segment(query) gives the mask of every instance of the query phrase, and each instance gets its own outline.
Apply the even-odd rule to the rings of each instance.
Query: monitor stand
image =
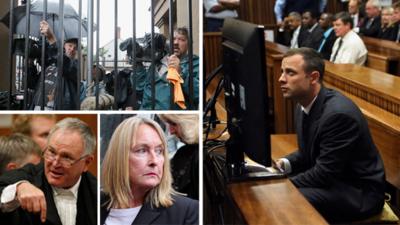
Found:
[[[226,158],[224,170],[225,176],[228,182],[236,182],[254,180],[261,180],[282,178],[286,177],[286,174],[275,169],[271,167],[266,167],[255,162],[244,156],[244,153],[238,149],[238,145],[234,140],[230,138],[226,143]]]

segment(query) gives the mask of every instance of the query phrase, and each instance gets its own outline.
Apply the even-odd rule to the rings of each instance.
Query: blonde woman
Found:
[[[158,116],[168,124],[169,132],[177,137],[182,142],[186,144],[180,148],[179,148],[171,160],[171,170],[173,178],[173,187],[179,192],[187,194],[188,197],[199,200],[199,129],[198,124],[199,119],[197,114],[162,114]]]
[[[112,225],[116,224],[120,225],[143,224],[198,224],[198,202],[177,194],[172,187],[172,179],[169,167],[169,160],[167,156],[166,146],[166,141],[163,132],[158,124],[152,120],[139,117],[132,117],[123,121],[117,128],[111,138],[103,163],[103,192],[101,198],[101,224]]]

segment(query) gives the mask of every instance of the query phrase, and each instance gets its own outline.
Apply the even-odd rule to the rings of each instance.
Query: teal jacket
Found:
[[[156,72],[155,87],[155,110],[182,110],[179,106],[175,104],[171,107],[170,106],[171,97],[170,84],[166,78],[167,72],[166,58],[163,58],[161,65],[157,66]],[[193,99],[193,104],[192,108],[189,108],[189,67],[188,56],[183,57],[180,62],[181,70],[181,75],[184,82],[182,86],[185,98],[185,104],[188,110],[197,110],[199,106],[199,56],[193,55]],[[143,76],[146,76],[145,83],[138,83],[137,90],[143,85],[143,98],[142,102],[141,109],[146,110],[152,110],[151,95],[151,66],[146,72],[143,68],[136,73],[137,77],[143,78]]]

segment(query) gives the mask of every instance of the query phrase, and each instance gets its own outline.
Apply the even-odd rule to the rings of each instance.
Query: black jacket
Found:
[[[290,179],[297,188],[316,188],[326,190],[326,194],[337,192],[345,196],[346,201],[353,203],[357,202],[358,215],[368,215],[372,212],[379,212],[383,205],[385,177],[383,163],[370,134],[367,122],[358,108],[353,102],[338,92],[330,89],[322,88],[307,117],[298,105],[295,113],[296,131],[300,150],[287,156],[292,168],[293,175]],[[329,205],[331,210],[335,211],[337,206]]]
[[[325,43],[322,48],[320,52],[325,60],[330,60],[331,55],[333,46],[337,38],[335,33],[334,30],[332,30],[325,42]]]
[[[18,208],[12,212],[8,213],[1,213],[2,224],[13,225],[62,225],[54,202],[52,189],[45,176],[43,162],[38,165],[29,164],[20,169],[14,170],[4,174],[0,178],[0,194],[5,187],[18,181],[22,180],[26,180],[42,190],[46,198],[47,210],[46,223],[41,223],[39,214],[32,214],[20,208]],[[77,208],[76,225],[97,225],[97,181],[95,177],[89,173],[86,172],[82,174],[81,182],[78,191]]]
[[[48,101],[47,96],[54,93],[54,109],[59,110],[74,110],[79,109],[80,103],[78,99],[79,93],[77,90],[78,72],[78,60],[74,59],[71,59],[64,54],[63,55],[63,72],[62,76],[54,76],[59,73],[57,68],[58,52],[58,48],[56,43],[51,45],[47,43],[46,47],[45,78],[45,107]],[[36,90],[32,106],[32,108],[36,106],[41,106],[42,102],[42,89],[43,85],[40,77]],[[50,72],[51,70],[55,70],[55,72]]]
[[[190,145],[185,145],[178,149],[174,156],[171,160],[171,171],[173,178],[173,185],[175,190],[179,192],[187,194],[187,197],[192,198],[198,200],[199,198],[199,145],[197,144],[192,144]]]
[[[173,200],[174,201],[173,205],[167,208],[163,207],[156,208],[152,208],[150,204],[148,203],[143,204],[143,205],[133,222],[132,225],[137,224],[172,224],[176,225],[180,224],[185,225],[195,224],[199,224],[199,206],[197,201],[181,196],[176,195]],[[101,220],[100,225],[104,224],[109,213],[109,211],[106,206],[108,201],[109,201],[109,197],[103,193],[101,193],[101,217],[100,215]]]
[[[381,17],[379,16],[374,18],[372,24],[367,28],[368,23],[370,19],[366,18],[363,22],[364,23],[360,26],[360,30],[359,33],[364,36],[377,38],[379,34],[381,27]]]
[[[312,30],[312,32],[307,31],[309,30],[304,30],[304,36],[300,47],[307,47],[312,48],[317,51],[323,38],[323,34],[324,32],[322,28],[318,25]]]

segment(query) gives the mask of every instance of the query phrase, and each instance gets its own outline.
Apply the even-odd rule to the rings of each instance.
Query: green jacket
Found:
[[[169,81],[166,79],[167,73],[166,56],[162,61],[161,65],[157,67],[156,71],[155,88],[155,110],[179,110],[181,109],[178,105],[174,104],[170,107],[171,96],[170,85]],[[193,55],[193,97],[193,107],[189,109],[189,67],[188,56],[183,57],[180,62],[182,79],[184,80],[182,87],[185,97],[185,104],[188,110],[197,110],[199,106],[199,56]],[[146,72],[146,79],[144,84],[143,93],[143,98],[142,102],[141,109],[146,110],[152,110],[151,95],[151,66]],[[143,77],[143,70],[139,71],[136,76]],[[142,85],[138,83],[139,86]]]

